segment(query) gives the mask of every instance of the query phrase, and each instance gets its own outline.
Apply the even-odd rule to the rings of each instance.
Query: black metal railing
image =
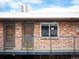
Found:
[[[29,51],[42,52],[78,52],[79,46],[77,45],[79,42],[79,36],[66,36],[52,37],[47,37],[33,36],[18,36],[14,37],[18,39],[15,39],[15,41],[20,38],[21,38],[22,43],[21,46],[21,50],[20,48],[19,52],[22,51]],[[11,51],[15,48],[17,47],[15,46]],[[17,52],[17,49],[14,50]],[[9,48],[11,47],[6,47]],[[6,51],[5,49],[4,51]],[[9,52],[9,49],[8,50]]]
[[[35,35],[34,40],[38,40],[36,41],[40,40],[39,41],[40,48],[43,46],[41,45],[44,44],[44,47],[45,46],[47,45],[45,44],[44,43],[44,40],[45,41],[49,43],[48,45],[50,49],[48,50],[51,52],[55,49],[53,48],[57,48],[57,50],[60,49],[62,50],[63,48],[67,49],[65,48],[72,48],[74,52],[75,50],[75,41],[76,37],[72,36],[65,36],[53,37],[44,37],[36,36]],[[67,43],[69,46],[66,46]],[[35,41],[34,43],[36,43]],[[40,42],[43,42],[43,43],[42,43]],[[66,42],[65,43],[65,41],[66,41]],[[39,46],[38,47],[39,49]]]

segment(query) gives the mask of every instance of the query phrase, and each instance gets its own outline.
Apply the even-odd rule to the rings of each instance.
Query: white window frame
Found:
[[[55,22],[41,22],[40,25],[40,37],[44,38],[54,38],[52,37],[56,38],[55,37],[57,38],[59,35],[59,23]],[[50,37],[50,29],[49,32],[49,37],[47,36],[43,37],[45,36],[42,36],[42,29],[41,31],[42,27],[41,29],[42,24],[49,24],[49,28],[50,26],[50,24],[57,24],[57,36],[52,36]]]

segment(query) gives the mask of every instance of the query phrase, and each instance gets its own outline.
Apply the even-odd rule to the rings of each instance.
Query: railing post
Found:
[[[73,41],[74,39],[73,46],[73,56],[75,56],[75,42],[76,36],[73,36]]]
[[[52,55],[52,39],[50,37],[50,54],[49,59],[50,59],[50,58]]]

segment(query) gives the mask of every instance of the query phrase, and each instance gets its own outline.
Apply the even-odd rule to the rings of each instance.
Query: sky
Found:
[[[79,0],[0,0],[0,12],[21,12],[21,7],[20,9],[21,4],[23,4],[27,6],[28,10],[28,12],[57,12],[59,11],[62,12],[60,11],[65,12],[63,11],[68,12],[72,11],[75,12],[79,12]]]

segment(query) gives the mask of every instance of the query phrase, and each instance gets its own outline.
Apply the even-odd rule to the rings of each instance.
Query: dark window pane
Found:
[[[49,36],[49,26],[47,25],[42,25],[42,30],[41,28],[42,32],[42,36]]]
[[[50,36],[57,36],[57,25],[50,25]]]

